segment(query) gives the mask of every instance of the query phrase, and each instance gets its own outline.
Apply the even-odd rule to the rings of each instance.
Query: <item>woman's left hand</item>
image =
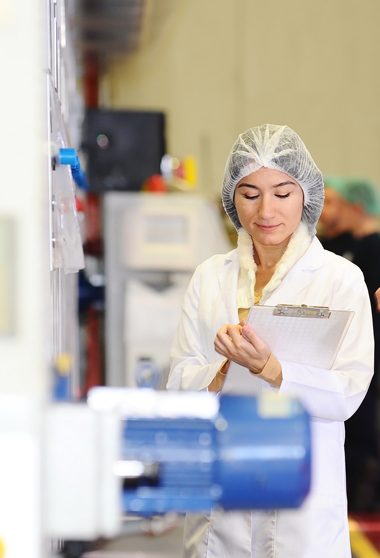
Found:
[[[270,349],[267,345],[255,332],[252,327],[246,324],[226,324],[219,329],[216,335],[214,343],[215,349],[218,353],[250,370],[255,373],[260,373],[264,367],[271,353]]]

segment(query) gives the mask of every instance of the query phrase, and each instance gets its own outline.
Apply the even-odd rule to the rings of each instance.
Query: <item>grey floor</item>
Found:
[[[95,552],[89,552],[85,554],[83,558],[181,558],[183,531],[183,521],[180,517],[166,531],[160,534],[156,534],[124,535],[106,543],[100,549]]]

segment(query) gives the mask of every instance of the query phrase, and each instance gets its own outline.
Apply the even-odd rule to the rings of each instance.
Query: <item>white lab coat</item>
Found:
[[[351,558],[347,513],[344,446],[344,421],[354,413],[362,402],[373,374],[373,334],[369,297],[362,273],[353,263],[323,249],[318,239],[314,238],[309,248],[284,277],[280,285],[260,303],[272,306],[281,303],[327,306],[333,309],[355,310],[354,317],[331,370],[320,369],[281,360],[283,379],[279,392],[297,395],[312,416],[312,489],[304,504],[297,510],[238,512],[228,513],[212,512],[211,516],[188,516],[185,530],[185,558]],[[237,251],[233,249],[229,254],[213,256],[198,267],[193,276],[185,296],[179,328],[172,349],[172,363],[167,389],[188,390],[205,390],[225,359],[215,351],[213,342],[217,330],[226,323],[239,323],[236,299],[239,264]],[[262,389],[274,389],[260,379]]]

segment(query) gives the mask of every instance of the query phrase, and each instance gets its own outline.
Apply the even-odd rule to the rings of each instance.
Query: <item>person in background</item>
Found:
[[[329,185],[329,178],[325,178],[325,191],[323,211],[320,219],[318,223],[317,234],[324,248],[348,259],[352,261],[353,253],[354,238],[349,230],[342,226],[341,215],[341,206],[345,204],[345,201],[338,191]],[[338,179],[332,179],[335,184]]]
[[[323,206],[324,188],[322,175],[300,137],[290,127],[267,124],[246,130],[239,135],[231,150],[225,169],[222,193],[223,206],[238,232],[237,248],[227,254],[211,257],[196,268],[185,296],[178,330],[171,352],[171,366],[167,388],[174,390],[208,390],[218,394],[222,389],[232,361],[246,368],[247,378],[256,384],[257,390],[297,396],[311,415],[312,441],[312,489],[299,510],[261,510],[227,513],[213,510],[210,515],[188,515],[185,523],[184,558],[351,558],[347,512],[344,446],[344,421],[357,411],[365,395],[373,373],[373,336],[369,298],[362,272],[352,263],[324,249],[315,235],[316,225]],[[336,310],[353,310],[354,316],[330,370],[280,359],[244,320],[251,306],[258,304],[274,306],[281,303],[326,306]]]
[[[379,230],[380,200],[380,193],[374,184],[366,179],[360,178],[326,177],[325,182],[325,203],[320,219],[323,229],[330,232],[329,237],[321,237],[321,242],[325,248],[347,257],[361,269],[370,295],[375,342],[374,359],[375,374],[364,402],[360,409],[346,424],[346,445],[347,479],[349,510],[355,512],[380,510],[380,463],[379,440],[379,407],[380,403],[378,377],[380,373],[380,315],[377,310],[375,292],[380,284],[380,234]]]

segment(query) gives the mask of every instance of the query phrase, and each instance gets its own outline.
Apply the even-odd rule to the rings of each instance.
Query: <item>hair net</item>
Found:
[[[304,204],[302,219],[307,225],[310,231],[314,234],[316,224],[321,213],[323,205],[324,194],[323,177],[313,160],[309,152],[301,139],[292,129],[287,126],[266,124],[246,130],[239,135],[232,148],[225,167],[222,194],[223,207],[237,229],[242,228],[238,217],[234,202],[234,194],[236,186],[239,180],[262,167],[278,170],[285,173],[296,181],[302,189],[304,194]]]
[[[325,179],[326,187],[330,187],[337,191],[340,195],[350,203],[360,203],[367,213],[373,215],[380,215],[380,192],[376,186],[371,182],[364,178],[329,177]]]

